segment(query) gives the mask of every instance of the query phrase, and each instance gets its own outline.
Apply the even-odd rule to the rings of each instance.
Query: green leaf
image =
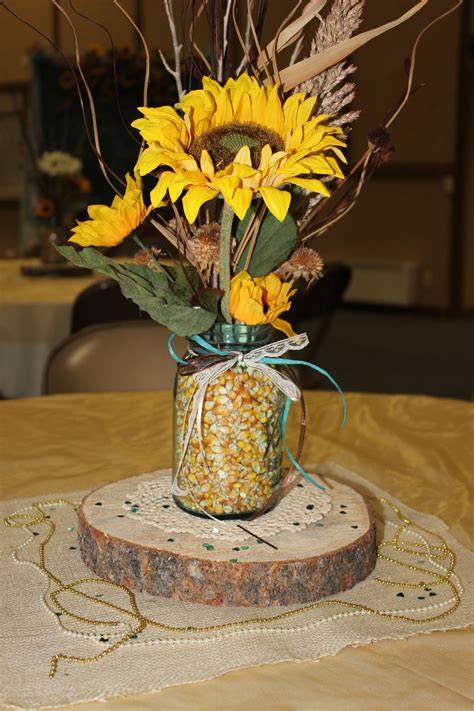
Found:
[[[72,246],[56,247],[62,255],[78,266],[95,270],[117,281],[124,296],[131,299],[141,310],[146,312],[155,320],[181,336],[188,336],[207,331],[213,324],[216,319],[216,313],[199,306],[192,306],[189,302],[194,292],[181,267],[175,269],[176,283],[179,283],[177,294],[174,290],[175,286],[165,274],[151,270],[148,266],[132,263],[118,264],[93,248],[86,248],[79,252]],[[199,276],[191,274],[187,274],[191,281],[197,277],[200,285]],[[186,286],[189,290],[185,297]],[[181,288],[183,299],[179,294]]]
[[[202,288],[193,295],[191,302],[192,305],[197,305],[201,306],[207,310],[217,314],[220,300],[224,294],[223,290],[215,288]]]
[[[216,314],[199,307],[193,307],[184,305],[162,305],[156,308],[156,317],[150,312],[150,316],[180,336],[185,337],[201,333],[210,329],[216,320]]]
[[[178,264],[174,266],[166,266],[165,268],[167,272],[172,278],[173,282],[171,288],[174,293],[182,300],[190,302],[194,294],[203,286],[196,270],[193,266]]]
[[[251,259],[247,270],[251,276],[263,276],[272,271],[282,263],[296,246],[297,236],[297,226],[295,220],[289,212],[283,222],[279,222],[273,215],[269,214],[263,220]],[[238,272],[244,269],[245,262],[248,251],[247,247],[238,263],[235,271]]]

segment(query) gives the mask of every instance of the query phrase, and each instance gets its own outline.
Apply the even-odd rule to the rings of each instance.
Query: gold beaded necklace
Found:
[[[4,518],[6,527],[28,530],[33,525],[46,524],[47,532],[38,549],[38,563],[30,562],[36,566],[58,587],[51,594],[51,599],[61,614],[78,622],[90,625],[118,626],[122,623],[118,621],[102,621],[85,617],[69,611],[57,598],[62,592],[69,592],[90,602],[131,618],[135,623],[132,628],[100,653],[89,657],[60,654],[52,655],[49,675],[51,679],[55,676],[59,661],[75,662],[85,664],[97,662],[122,646],[148,627],[153,627],[168,633],[198,634],[228,630],[254,625],[266,625],[301,614],[308,611],[330,606],[343,607],[366,614],[408,622],[418,625],[430,623],[450,615],[459,607],[461,600],[460,592],[451,580],[455,565],[455,555],[440,535],[406,518],[396,506],[381,496],[376,500],[391,508],[401,522],[392,538],[381,542],[378,546],[378,558],[396,567],[431,576],[429,581],[424,580],[414,583],[375,578],[374,582],[393,587],[412,588],[424,588],[429,582],[430,586],[448,585],[453,595],[452,607],[435,615],[421,619],[410,617],[400,613],[380,611],[361,604],[335,599],[322,600],[266,617],[258,617],[218,624],[202,626],[173,626],[147,617],[141,613],[134,593],[124,586],[99,578],[81,578],[66,584],[50,570],[45,561],[45,549],[51,541],[56,530],[54,522],[47,518],[41,507],[56,505],[64,505],[76,509],[79,505],[66,499],[55,499],[32,503],[30,507],[32,513],[15,512]],[[130,610],[108,601],[98,599],[79,589],[81,584],[95,583],[124,591],[130,604]],[[403,555],[417,556],[422,548],[429,559],[449,562],[444,574],[428,570],[385,554],[387,547]],[[408,530],[421,532],[436,539],[440,545],[404,541],[401,536]]]

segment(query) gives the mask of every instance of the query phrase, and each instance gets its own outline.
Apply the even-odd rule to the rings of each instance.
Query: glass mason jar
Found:
[[[174,428],[173,475],[177,486],[188,494],[173,496],[177,505],[189,512],[199,515],[211,514],[218,518],[244,518],[261,509],[271,496],[282,475],[282,424],[284,397],[276,385],[263,372],[237,364],[208,384],[203,404],[201,424],[202,448],[200,444],[197,423],[194,423],[187,449],[183,456],[186,432],[197,384],[192,375],[176,374],[174,395]],[[201,335],[208,343],[222,351],[246,352],[263,346],[271,341],[270,325],[251,326],[243,324],[216,324],[211,331]],[[203,354],[204,350],[191,341],[193,354]],[[192,354],[189,350],[183,360],[188,360]]]

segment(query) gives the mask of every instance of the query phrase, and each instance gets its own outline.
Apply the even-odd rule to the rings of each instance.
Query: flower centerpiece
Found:
[[[347,138],[359,112],[348,109],[355,95],[351,74],[356,70],[345,58],[364,43],[410,18],[428,2],[422,0],[395,21],[354,36],[362,20],[364,0],[334,0],[323,18],[324,0],[311,0],[295,7],[272,40],[261,49],[262,17],[254,18],[249,5],[244,28],[240,28],[234,1],[212,0],[206,10],[212,36],[210,61],[193,41],[187,66],[182,60],[171,0],[164,0],[175,48],[175,67],[165,60],[165,66],[175,78],[179,100],[175,106],[149,107],[146,101],[146,84],[140,115],[132,124],[142,140],[138,158],[119,190],[115,175],[102,158],[103,170],[118,193],[110,206],[91,205],[88,219],[75,225],[70,241],[84,248],[62,247],[58,251],[77,265],[94,269],[118,281],[122,292],[159,323],[189,340],[189,352],[181,359],[169,350],[178,363],[175,403],[173,494],[178,505],[193,513],[215,517],[255,515],[269,509],[303,475],[309,478],[285,445],[285,427],[289,402],[302,397],[284,354],[306,346],[306,337],[295,334],[288,318],[295,287],[313,283],[323,275],[323,260],[310,242],[350,210],[373,171],[391,155],[389,127],[412,91],[414,61],[410,66],[406,93],[384,124],[370,133],[366,153],[350,168],[346,160]],[[161,240],[159,247],[142,250],[137,261],[119,264],[95,248],[112,247],[131,237],[142,247],[137,231],[146,220],[155,227]],[[229,60],[230,16],[243,49],[241,62],[233,67]],[[184,92],[182,72],[191,65],[191,82],[196,83],[196,67],[204,71],[197,87]],[[315,27],[309,57],[298,59],[312,22]],[[283,476],[282,452],[285,447],[294,466]],[[281,52],[293,48],[287,66],[281,66]],[[174,254],[173,262],[165,257],[165,248]]]

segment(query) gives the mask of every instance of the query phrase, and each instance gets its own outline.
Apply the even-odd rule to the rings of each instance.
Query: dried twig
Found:
[[[289,63],[289,66],[292,66],[296,61],[301,52],[304,42],[304,35],[302,35],[298,40],[296,43],[291,55]]]
[[[280,25],[275,35],[273,48],[272,55],[272,64],[274,75],[274,79],[275,83],[280,84],[280,78],[277,60],[277,55],[280,42],[280,37],[284,29],[289,25],[292,18],[298,10],[303,0],[298,0],[298,1],[293,9],[290,13],[283,21]]]
[[[75,50],[76,65],[84,86],[88,99],[91,116],[92,125],[94,140],[94,144],[97,156],[102,156],[94,100],[86,78],[82,69],[79,44],[78,37],[73,23],[69,15],[59,3],[58,0],[51,0],[52,4],[62,13],[70,27],[73,35]],[[109,177],[106,167],[103,160],[99,160],[100,169],[111,188],[119,195],[119,192]]]
[[[174,55],[174,68],[173,70],[160,49],[159,52],[160,57],[165,68],[175,80],[179,101],[184,94],[181,73],[181,57],[182,45],[178,41],[176,25],[174,17],[173,0],[163,0],[163,2],[168,20],[173,45]]]
[[[250,45],[251,23],[251,15],[253,8],[254,0],[250,0],[250,12],[247,13],[246,27],[244,37],[242,37],[235,15],[235,2],[233,8],[233,20],[234,26],[243,51],[244,55],[235,73],[237,77],[243,72],[245,68],[249,66],[250,62]]]
[[[227,4],[223,19],[222,45],[220,54],[218,58],[217,73],[217,80],[220,82],[224,81],[223,80],[225,59],[228,46],[228,28],[230,15],[232,7],[234,0],[227,0]]]

